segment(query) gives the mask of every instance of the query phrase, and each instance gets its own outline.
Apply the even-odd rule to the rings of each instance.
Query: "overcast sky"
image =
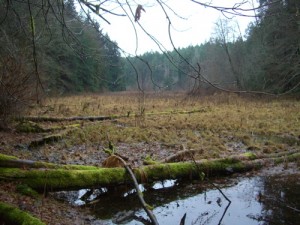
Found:
[[[196,45],[208,41],[214,31],[216,21],[220,18],[225,18],[221,13],[216,10],[204,7],[194,3],[189,0],[169,0],[164,2],[166,2],[174,12],[165,7],[172,23],[171,33],[173,41],[176,47],[186,47],[190,45]],[[117,42],[122,49],[131,54],[142,54],[148,51],[159,51],[159,48],[151,38],[144,33],[137,23],[134,23],[134,19],[128,7],[124,6],[124,8],[129,13],[133,23],[126,17],[112,16],[108,14],[102,14],[111,24],[109,25],[102,21],[101,23],[104,33],[108,33],[111,39]],[[137,0],[136,3],[132,4],[132,10],[135,12],[137,4],[141,4],[146,12],[142,12],[140,23],[143,28],[163,45],[168,50],[173,50],[168,33],[168,21],[161,7],[157,4],[155,0]],[[254,18],[242,17],[234,17],[233,19],[238,22],[242,32],[247,28],[248,24]],[[212,0],[212,5],[225,6],[232,6],[240,0]],[[123,9],[120,7],[113,12],[124,13]],[[250,3],[242,6],[245,8],[251,8]],[[136,38],[135,29],[136,29],[138,38]],[[210,2],[209,0],[205,1],[201,2]]]

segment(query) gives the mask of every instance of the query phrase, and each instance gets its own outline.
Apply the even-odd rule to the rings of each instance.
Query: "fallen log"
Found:
[[[22,117],[18,119],[21,120],[25,120],[37,122],[54,122],[71,121],[81,120],[96,121],[111,120],[117,118],[114,116],[77,116],[75,117]]]
[[[16,130],[19,132],[28,133],[42,133],[53,132],[53,131],[69,129],[78,128],[82,125],[78,123],[66,125],[56,126],[49,127],[45,128],[36,123],[29,120],[23,120],[16,126]]]
[[[19,181],[37,190],[43,191],[66,190],[88,188],[96,188],[124,184],[130,184],[131,180],[129,175],[124,168],[101,168],[85,170],[47,169],[42,168],[38,169],[3,168],[2,168],[0,168],[0,180],[10,180]],[[134,174],[139,183],[151,183],[155,181],[160,181],[168,179],[178,179],[182,178],[189,179],[196,179],[201,177],[199,170],[209,177],[216,175],[232,174],[232,173],[248,171],[253,169],[257,169],[269,164],[293,161],[300,158],[300,153],[294,153],[296,154],[285,155],[280,157],[250,160],[226,159],[196,161],[197,165],[193,162],[189,162],[167,163],[144,166],[133,169]]]
[[[29,145],[30,148],[36,147],[42,145],[49,143],[56,142],[62,139],[63,139],[64,136],[66,136],[67,132],[63,132],[61,133],[53,134],[45,136],[41,138],[31,141]]]
[[[166,158],[159,162],[164,163],[177,162],[187,160],[185,159],[190,159],[197,153],[202,153],[203,151],[203,149],[195,150],[185,150],[184,148],[184,150],[177,152],[177,153]]]
[[[1,202],[0,203],[0,221],[5,223],[2,224],[6,224],[25,225],[45,225],[45,223],[25,212],[11,205]]]
[[[187,150],[183,149],[185,150],[179,151],[172,155],[167,157],[160,161],[155,161],[151,159],[145,159],[144,161],[144,165],[151,165],[159,163],[169,163],[174,162],[187,161],[193,159],[194,162],[194,157],[196,154],[200,154],[204,151],[201,149],[195,149]],[[300,152],[300,150],[289,150],[291,151],[280,152],[267,154],[261,153],[246,152],[238,155],[233,155],[226,157],[226,159],[237,160],[250,160],[266,158],[274,158],[279,157],[286,156]],[[218,159],[209,159],[212,160],[220,160]]]
[[[49,143],[56,142],[63,139],[70,131],[71,130],[66,130],[59,133],[47,135],[43,137],[37,139],[30,142],[28,146],[31,148],[32,148],[43,145]]]
[[[0,154],[0,167],[13,168],[21,168],[26,169],[35,168],[52,169],[56,169],[75,170],[92,170],[97,169],[100,167],[92,166],[73,165],[71,164],[66,165],[50,163],[46,162],[29,160],[19,159],[16,157],[3,154]]]
[[[134,117],[138,115],[139,114],[130,114],[130,112],[129,111],[126,115],[122,115],[102,116],[85,116],[65,117],[51,117],[31,116],[17,118],[17,120],[21,121],[28,120],[26,121],[41,122],[52,122],[73,121],[79,120],[94,121],[98,121],[111,120],[126,117]],[[195,110],[189,111],[175,111],[159,112],[145,113],[146,116],[159,115],[180,114],[188,114],[206,112],[208,111],[207,107],[202,109]]]

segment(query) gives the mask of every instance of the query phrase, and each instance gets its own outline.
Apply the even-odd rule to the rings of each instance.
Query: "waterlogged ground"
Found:
[[[10,132],[0,130],[0,149],[1,153],[14,155],[20,158],[67,164],[101,165],[107,156],[102,149],[108,146],[109,141],[114,144],[119,154],[127,158],[132,167],[141,165],[146,157],[159,161],[183,149],[193,149],[198,151],[194,159],[217,158],[240,154],[248,151],[265,154],[300,150],[300,102],[292,99],[253,99],[230,95],[221,94],[196,98],[188,97],[182,93],[148,94],[142,100],[139,94],[118,93],[113,95],[101,95],[73,96],[47,99],[41,106],[35,107],[28,112],[28,116],[49,117],[57,117],[61,118],[76,116],[86,117],[95,116],[112,116],[129,115],[112,120],[102,121],[70,121],[48,122],[50,121],[27,123],[23,121],[16,122]],[[46,136],[58,134],[63,135],[58,140],[32,147],[31,143]],[[40,128],[32,132],[31,126]]]
[[[279,166],[266,169],[256,173],[236,176],[236,177],[212,179],[208,182],[179,182],[172,180],[166,181],[163,183],[157,183],[151,187],[147,187],[147,192],[144,188],[144,197],[147,202],[154,207],[153,211],[157,218],[160,224],[178,224],[185,213],[186,215],[185,224],[212,224],[235,225],[245,224],[250,225],[273,224],[297,224],[300,219],[300,173],[294,164],[289,164],[288,167]],[[89,206],[94,216],[103,224],[109,225],[116,224],[144,224],[138,221],[137,217],[148,218],[140,206],[134,191],[121,196],[119,188],[118,190],[100,193],[95,190],[90,200],[96,202]],[[70,204],[81,205],[86,204],[78,198],[85,194],[88,190],[80,190],[82,191],[69,193],[56,193],[55,196],[70,202]],[[231,202],[229,203],[215,186],[212,185],[212,181],[222,191]]]
[[[86,121],[32,122],[29,127],[27,121],[16,121],[9,130],[0,131],[0,153],[16,156],[21,159],[37,160],[62,164],[100,165],[109,156],[102,149],[108,147],[109,142],[113,143],[118,154],[122,155],[132,167],[141,166],[146,158],[159,161],[182,150],[197,150],[194,160],[220,158],[247,152],[265,155],[300,151],[300,101],[293,99],[259,99],[245,98],[235,95],[217,94],[213,96],[188,97],[182,93],[150,94],[142,97],[138,94],[118,93],[113,95],[97,95],[75,96],[47,99],[42,105],[32,108],[26,115],[39,117],[106,116],[127,115],[113,120],[103,121]],[[295,163],[295,171],[284,173],[254,175],[242,175],[238,178],[215,180],[232,201],[220,224],[295,224],[299,218],[299,161]],[[125,199],[121,198],[120,191],[102,193],[99,203],[79,207],[64,201],[59,203],[49,195],[38,200],[21,195],[15,191],[17,184],[6,182],[0,182],[0,200],[26,210],[49,224],[111,224],[125,217],[129,220],[128,224],[142,224],[132,219],[132,214],[145,216],[138,203],[135,196],[129,194]],[[168,188],[159,188],[155,190],[146,187],[145,200],[155,207],[154,211],[161,225],[177,224],[186,212],[186,224],[219,224],[228,202],[209,184],[200,184],[176,184]],[[44,137],[62,133],[61,138],[33,147],[31,143]],[[58,194],[62,198],[73,199],[71,203],[80,203],[77,192]],[[93,197],[97,201],[98,190]],[[191,160],[189,157],[181,160]],[[31,130],[33,126],[38,130]],[[83,189],[80,194],[85,194]]]

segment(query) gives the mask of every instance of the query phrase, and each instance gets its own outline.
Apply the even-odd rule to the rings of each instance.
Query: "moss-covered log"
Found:
[[[91,168],[87,170],[79,169],[77,170],[73,169],[69,170],[63,169],[32,169],[6,168],[0,168],[0,179],[20,181],[37,190],[62,190],[69,189],[94,188],[127,183],[131,183],[131,179],[124,168]],[[146,166],[134,169],[135,175],[139,183],[151,182],[160,180],[184,178],[196,178],[200,176],[202,171],[207,176],[227,174],[246,171],[263,167],[265,164],[277,163],[296,160],[300,158],[300,153],[294,153],[296,154],[285,155],[280,157],[250,160],[240,160],[232,158],[228,159],[210,160],[204,160],[197,163],[197,167],[194,162],[185,162],[158,164]]]
[[[68,134],[69,130],[65,130],[67,131],[59,132],[61,133],[47,135],[41,138],[34,140],[30,142],[29,147],[35,147],[49,143],[56,142],[62,139]]]
[[[32,116],[16,118],[18,119],[16,120],[23,121],[44,122],[52,122],[73,121],[82,121],[80,120],[89,121],[98,121],[111,120],[126,117],[133,117],[139,115],[137,114],[126,114],[122,115],[102,116],[85,116],[65,117],[50,117]],[[207,112],[208,108],[203,108],[201,109],[197,109],[190,111],[169,111],[163,112],[145,113],[146,116],[159,115],[180,114],[189,114],[196,113]]]
[[[83,120],[92,121],[96,121],[111,120],[117,117],[111,116],[77,116],[75,117],[22,117],[18,119],[21,120],[25,120],[37,122],[53,122],[70,121]]]
[[[49,191],[56,190],[77,189],[90,187],[93,188],[112,185],[121,184],[127,182],[129,183],[130,180],[124,168],[101,168],[93,170],[76,170],[54,169],[33,169],[27,170],[16,168],[0,168],[0,179],[10,180],[15,181],[20,181],[25,184],[37,190],[45,190],[45,189]]]
[[[65,165],[50,163],[38,161],[28,160],[23,160],[19,159],[16,157],[3,154],[0,154],[0,167],[15,168],[21,168],[25,169],[34,168],[53,169],[57,169],[74,170],[93,170],[98,168],[100,167],[92,166],[72,165]]]
[[[23,120],[16,126],[16,130],[19,132],[28,133],[43,133],[50,132],[58,130],[62,130],[69,129],[77,128],[81,126],[82,125],[78,123],[74,124],[65,125],[59,126],[61,125],[49,127],[45,128],[34,122],[25,120]]]
[[[5,203],[0,202],[0,221],[4,222],[4,224],[24,225],[45,225],[45,223],[25,212],[15,207]]]

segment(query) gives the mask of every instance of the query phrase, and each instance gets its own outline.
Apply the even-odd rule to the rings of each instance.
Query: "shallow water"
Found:
[[[187,183],[172,181],[167,181],[162,184],[157,182],[154,186],[145,188],[144,197],[146,202],[154,207],[153,212],[157,218],[159,224],[168,225],[174,225],[179,224],[182,217],[186,213],[185,225],[196,224],[208,224],[239,225],[244,224],[248,225],[277,224],[299,224],[300,218],[300,173],[292,174],[259,175],[247,177],[241,177],[217,179],[213,181],[231,201],[231,204],[223,197],[219,190],[214,187],[211,182],[201,182]],[[125,219],[122,224],[143,224],[129,216],[133,214],[147,218],[146,215],[139,205],[136,195],[131,192],[124,195],[120,190],[106,192],[98,196],[98,203],[93,205],[91,208],[95,216],[106,224],[116,224],[124,215],[128,215],[127,222]],[[81,190],[80,195],[84,194],[86,190]],[[96,198],[95,194],[92,198]],[[77,203],[81,203],[77,199]]]

